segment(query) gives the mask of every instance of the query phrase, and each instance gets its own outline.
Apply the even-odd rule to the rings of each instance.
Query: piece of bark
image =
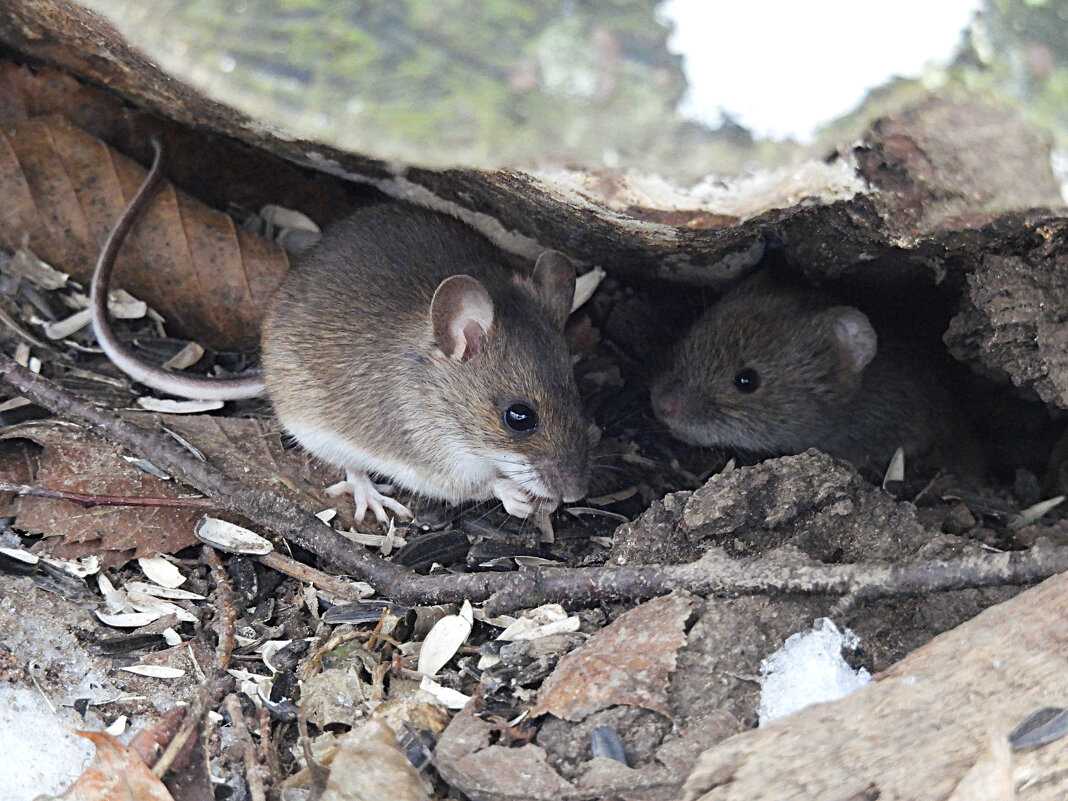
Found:
[[[319,180],[311,196],[293,176],[278,185],[279,199],[332,195],[325,208],[341,209],[336,187],[367,183],[395,197],[457,214],[514,254],[530,259],[546,246],[561,249],[573,258],[626,278],[662,278],[696,285],[720,286],[773,252],[787,270],[814,280],[846,277],[876,294],[888,284],[903,285],[909,298],[954,296],[964,289],[966,277],[991,255],[1020,260],[1058,295],[1068,283],[1056,254],[1068,228],[1062,202],[1050,167],[1048,142],[1011,110],[979,101],[930,97],[876,122],[858,144],[826,162],[814,160],[789,171],[728,182],[729,191],[676,193],[653,179],[573,172],[539,176],[516,171],[406,169],[309,141],[280,136],[236,111],[211,100],[156,67],[102,18],[69,0],[10,0],[0,21],[0,40],[18,52],[59,65],[177,123],[229,136],[282,159],[342,176],[332,184]],[[1002,371],[1037,390],[1044,400],[1062,398],[1067,381],[1064,365],[1043,356],[1066,338],[1067,323],[1048,312],[1022,324],[1041,322],[1045,348],[1014,348],[1010,355],[993,355],[997,334],[1004,332],[973,317],[960,325],[972,346],[954,351],[976,369]],[[228,151],[220,170],[249,155],[228,142],[209,142],[186,134],[178,150],[190,153]],[[132,137],[125,123],[113,125],[116,135],[143,150],[145,136]],[[227,183],[215,183],[207,199],[218,204]],[[183,158],[183,175],[196,176],[195,161]],[[234,196],[243,192],[229,171]]]
[[[523,798],[532,801],[552,801],[573,797],[574,787],[557,774],[548,763],[543,749],[528,742],[517,749],[490,743],[496,726],[478,717],[475,703],[469,703],[453,720],[439,740],[434,754],[434,764],[442,778],[452,786],[461,788],[465,794],[476,801],[504,801]]]
[[[814,274],[867,273],[876,277],[921,275],[938,280],[960,251],[980,252],[998,245],[999,231],[980,228],[1004,211],[1062,205],[1049,165],[1049,145],[1009,109],[974,101],[929,100],[874,126],[859,147],[825,163],[817,160],[757,181],[735,180],[729,192],[672,194],[661,182],[607,174],[559,173],[549,177],[513,171],[407,169],[297,138],[283,137],[160,71],[144,54],[129,45],[107,21],[70,0],[10,0],[0,24],[0,39],[17,51],[57,64],[172,119],[239,139],[295,162],[370,183],[397,198],[453,210],[512,252],[530,258],[546,245],[559,248],[583,262],[600,264],[622,276],[667,278],[709,285],[721,284],[760,259],[770,249],[782,251],[792,267]],[[923,259],[899,259],[902,247],[923,250]],[[1029,217],[1014,222],[1029,226]]]
[[[690,615],[693,600],[687,593],[675,593],[653,599],[625,613],[579,648],[565,655],[542,686],[538,703],[531,712],[532,717],[548,713],[569,720],[579,720],[603,708],[616,704],[639,706],[670,716],[667,701],[668,676],[675,670],[677,651],[686,643],[685,625]]]
[[[1047,245],[1036,249],[1035,258],[987,255],[967,278],[967,286],[960,310],[951,322],[945,338],[951,353],[959,360],[978,365],[995,378],[1010,378],[1013,384],[1033,392],[1044,402],[1068,409],[1068,265],[1062,253],[1064,230],[1059,228],[1046,230],[1051,239]]]
[[[885,216],[889,229],[918,239],[925,234],[973,228],[986,224],[997,214],[1018,209],[1064,206],[1059,187],[1044,156],[1048,154],[1052,142],[1006,106],[950,101],[930,96],[891,116],[877,120],[854,150],[860,175],[885,194],[894,214]]]
[[[1068,675],[1064,662],[1068,631],[1061,623],[1068,612],[1068,575],[1061,575],[986,611],[952,631],[944,633],[876,677],[878,681],[835,703],[816,705],[760,729],[737,735],[703,754],[687,781],[683,799],[704,801],[875,798],[881,799],[946,799],[977,762],[987,757],[990,737],[1003,738],[1030,713],[1068,695]],[[1068,740],[1062,740],[1040,749],[1011,756],[1018,800],[1063,798],[1068,778],[1052,768],[1051,761],[1068,759]]]

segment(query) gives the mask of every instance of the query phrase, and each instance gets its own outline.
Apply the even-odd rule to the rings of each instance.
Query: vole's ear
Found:
[[[434,338],[439,347],[451,358],[458,361],[466,361],[479,352],[484,337],[494,321],[494,308],[492,299],[482,283],[469,275],[453,275],[440,283],[433,296],[430,309]]]
[[[844,306],[835,306],[826,312],[839,353],[842,367],[848,372],[858,376],[876,355],[878,342],[877,336],[866,315],[854,307]]]
[[[540,295],[550,310],[553,320],[558,327],[562,328],[571,312],[574,299],[576,279],[574,266],[564,254],[553,250],[547,250],[540,254],[534,268],[532,279]]]

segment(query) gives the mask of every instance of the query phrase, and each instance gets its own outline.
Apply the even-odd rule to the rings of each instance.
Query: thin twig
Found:
[[[225,671],[229,663],[236,640],[234,631],[237,609],[225,569],[217,552],[206,546],[203,550],[204,560],[212,571],[217,586],[214,625],[217,634],[216,663],[212,671],[213,675],[203,680],[199,690],[189,706],[180,728],[154,766],[153,771],[158,778],[164,776],[198,726],[205,712],[216,707],[226,688],[233,681]]]
[[[240,701],[236,694],[232,693],[224,700],[224,706],[230,717],[232,728],[241,747],[249,791],[252,801],[266,801],[266,797],[261,767],[256,757],[256,749],[246,723]]]
[[[182,507],[215,508],[219,505],[212,498],[203,497],[177,498],[163,498],[120,496],[82,493],[23,484],[18,484],[0,481],[0,492],[12,492],[22,496],[31,496],[72,502],[84,508],[99,506],[148,507]]]
[[[258,744],[259,760],[266,774],[266,784],[269,798],[274,799],[279,797],[279,785],[281,773],[271,729],[271,718],[270,713],[266,705],[259,705],[259,737]]]
[[[210,568],[215,585],[215,613],[213,624],[217,639],[216,650],[216,663],[219,671],[224,671],[229,667],[236,644],[236,623],[239,613],[239,606],[236,594],[233,590],[228,573],[219,554],[215,549],[205,546],[202,550],[202,559]]]
[[[358,588],[351,582],[341,579],[309,566],[276,551],[255,558],[264,565],[300,581],[314,586],[347,601],[359,601],[363,596]]]
[[[169,770],[172,764],[182,751],[198,726],[203,715],[208,707],[208,702],[215,693],[215,685],[211,682],[205,682],[187,709],[180,728],[151,769],[157,777],[162,778]]]

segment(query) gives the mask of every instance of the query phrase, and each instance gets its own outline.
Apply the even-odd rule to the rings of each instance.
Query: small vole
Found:
[[[330,490],[353,492],[359,519],[368,508],[384,521],[387,509],[407,516],[409,511],[374,485],[368,474],[376,474],[418,493],[452,502],[499,498],[509,513],[520,517],[585,495],[589,470],[588,440],[563,330],[574,296],[575,270],[567,258],[556,251],[543,252],[530,274],[519,274],[488,240],[455,218],[416,208],[381,204],[360,209],[325,232],[321,242],[285,277],[269,309],[262,331],[263,378],[223,380],[182,376],[145,364],[113,336],[104,300],[113,259],[159,178],[159,152],[149,176],[122,216],[101,254],[93,284],[93,321],[99,342],[113,362],[139,382],[182,397],[232,399],[267,392],[285,429],[312,454],[345,470],[348,479]]]
[[[949,399],[942,378],[930,363],[892,341],[881,342],[867,316],[855,307],[834,304],[816,291],[776,285],[767,273],[758,273],[735,286],[703,315],[676,348],[670,370],[652,386],[653,411],[677,438],[692,444],[722,447],[756,455],[786,455],[814,447],[859,465],[883,469],[899,445],[907,456],[921,454],[949,435]]]

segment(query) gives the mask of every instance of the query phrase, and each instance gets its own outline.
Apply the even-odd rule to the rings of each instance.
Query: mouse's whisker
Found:
[[[591,470],[611,472],[622,474],[630,472],[624,468],[617,465],[605,464],[604,462],[591,466]]]

